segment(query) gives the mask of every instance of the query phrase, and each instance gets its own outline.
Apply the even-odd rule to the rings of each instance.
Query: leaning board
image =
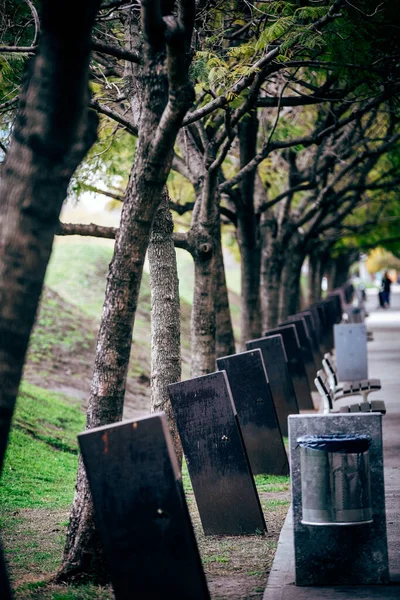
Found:
[[[267,529],[238,421],[226,373],[221,371],[169,385],[168,390],[200,515],[205,535],[236,535],[261,533]]]
[[[279,326],[291,324],[295,324],[302,353],[310,389],[314,390],[314,381],[315,375],[318,369],[314,357],[312,342],[308,330],[305,318],[302,316],[292,315],[289,320],[279,323]]]
[[[270,337],[278,334],[282,335],[283,342],[288,362],[288,368],[291,375],[299,409],[313,409],[314,405],[312,399],[311,392],[303,359],[303,355],[296,330],[295,324],[289,324],[265,332],[265,337]]]
[[[227,374],[248,455],[253,474],[289,475],[289,465],[275,408],[269,385],[262,355],[259,348],[251,351],[239,353],[234,355],[218,358],[217,363],[219,369],[224,370]]]
[[[252,350],[256,348],[260,348],[262,354],[275,407],[278,417],[282,435],[288,436],[288,428],[287,419],[289,415],[298,413],[298,407],[297,400],[291,377],[287,363],[287,358],[283,344],[282,335],[278,334],[273,336],[247,341],[246,346],[248,350]]]
[[[130,600],[134,598],[186,598],[194,600],[209,600],[209,594],[189,515],[173,448],[164,413],[160,413],[152,416],[93,429],[82,433],[78,437],[94,503],[97,526],[100,534],[111,579],[117,600]]]

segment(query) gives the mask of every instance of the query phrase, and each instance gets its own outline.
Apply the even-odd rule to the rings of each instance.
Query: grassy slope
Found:
[[[29,355],[25,370],[25,376],[28,381],[46,388],[61,391],[80,398],[86,402],[89,392],[93,366],[97,333],[104,299],[108,267],[112,254],[112,245],[98,240],[82,240],[78,239],[56,240],[47,274],[39,314],[31,339]],[[148,274],[144,272],[135,324],[127,387],[125,417],[131,417],[147,413],[149,409],[150,343],[150,295]],[[190,307],[183,299],[181,308],[182,318],[182,343],[183,377],[189,376],[189,335]]]

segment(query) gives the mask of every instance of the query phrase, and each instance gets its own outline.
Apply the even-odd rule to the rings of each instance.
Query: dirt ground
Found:
[[[250,536],[204,536],[193,494],[188,495],[189,509],[212,600],[232,600],[261,599],[274,556],[279,535],[288,507],[286,503],[268,508],[269,503],[288,501],[288,492],[260,493],[268,530],[266,534]],[[15,512],[7,517],[13,521],[12,527],[7,527],[8,534],[4,544],[7,558],[12,564],[13,589],[19,589],[15,596],[16,600],[49,600],[55,598],[62,600],[71,598],[105,600],[114,598],[110,587],[100,588],[86,597],[82,587],[82,594],[70,596],[65,587],[51,583],[52,574],[56,572],[61,556],[68,518],[68,510],[23,509]]]

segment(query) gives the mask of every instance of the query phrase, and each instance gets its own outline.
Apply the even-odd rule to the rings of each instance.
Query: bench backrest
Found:
[[[327,376],[323,370],[319,370],[315,379],[314,382],[317,389],[325,403],[326,411],[327,412],[333,408],[333,392],[330,388]]]
[[[322,363],[325,372],[329,378],[331,383],[331,388],[336,388],[338,384],[338,380],[335,366],[334,365],[332,357],[330,353],[325,353]]]

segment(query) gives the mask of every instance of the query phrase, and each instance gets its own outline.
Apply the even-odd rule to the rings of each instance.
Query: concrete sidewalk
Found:
[[[370,315],[366,320],[368,330],[374,333],[374,341],[368,343],[368,354],[369,376],[382,379],[382,390],[370,397],[385,400],[387,413],[383,418],[384,467],[390,579],[390,585],[380,586],[343,586],[321,587],[299,587],[295,586],[293,535],[291,514],[290,510],[281,533],[274,561],[264,595],[264,600],[333,600],[339,598],[343,600],[400,600],[400,294],[396,290],[391,299],[391,308],[385,310],[377,308],[377,299],[374,294],[368,296],[367,309]]]

